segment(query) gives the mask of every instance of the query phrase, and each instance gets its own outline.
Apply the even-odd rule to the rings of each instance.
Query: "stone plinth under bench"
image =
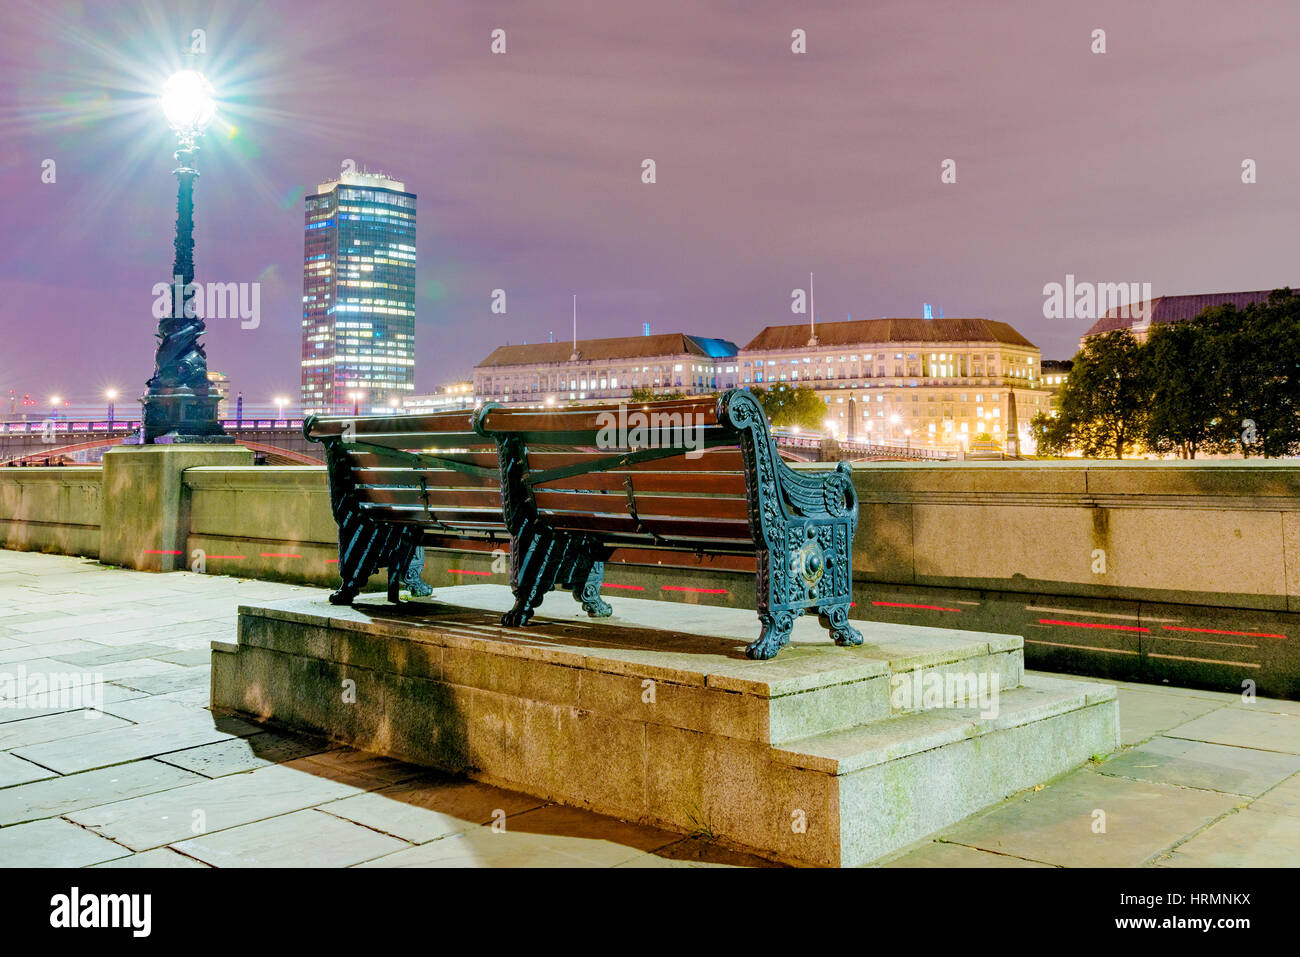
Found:
[[[743,652],[755,629],[752,611],[612,597],[614,617],[594,622],[556,595],[528,628],[506,628],[498,623],[514,599],[504,585],[474,585],[437,589],[431,599],[391,606],[376,595],[347,608],[308,598],[240,608],[238,643],[213,642],[212,707],[323,734],[353,746],[618,817],[694,833],[790,863],[833,867],[868,863],[1026,787],[1040,783],[1118,747],[1118,708],[1111,686],[1024,675],[1021,637],[864,622],[862,647],[836,647],[813,618],[797,621],[790,646],[775,660],[749,661]]]

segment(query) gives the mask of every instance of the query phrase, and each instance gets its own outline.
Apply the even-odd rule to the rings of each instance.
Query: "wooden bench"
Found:
[[[747,390],[733,389],[715,399],[696,399],[541,411],[486,404],[476,411],[417,416],[308,419],[303,428],[308,438],[325,443],[334,515],[339,525],[342,586],[330,600],[349,603],[379,566],[389,567],[389,599],[396,600],[403,567],[418,545],[485,548],[508,539],[514,607],[501,619],[506,626],[525,625],[554,585],[566,587],[593,618],[611,615],[600,594],[606,562],[754,568],[761,635],[746,650],[751,658],[771,658],[788,641],[795,618],[814,609],[838,644],[855,645],[863,640],[847,619],[852,593],[852,548],[857,519],[857,502],[847,462],[833,470],[795,471],[781,461],[760,405]]]

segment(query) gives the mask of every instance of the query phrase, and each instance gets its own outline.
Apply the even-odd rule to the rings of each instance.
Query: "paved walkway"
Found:
[[[283,734],[206,711],[211,639],[233,639],[238,603],[317,593],[318,589],[187,573],[154,575],[109,568],[81,559],[0,550],[0,698],[30,692],[21,702],[0,701],[0,864],[12,866],[196,867],[219,866],[764,866],[767,862],[721,849],[707,841],[602,817],[298,735]],[[1236,695],[1119,683],[1124,750],[1106,760],[1016,796],[894,856],[886,866],[1293,866],[1300,861],[1300,703],[1260,699],[1248,704]],[[101,675],[102,701],[77,697],[75,687],[54,701],[31,682],[52,676],[70,684]]]

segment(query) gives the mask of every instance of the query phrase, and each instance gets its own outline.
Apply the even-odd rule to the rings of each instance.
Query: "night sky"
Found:
[[[204,68],[221,96],[219,119],[203,142],[197,191],[197,279],[262,283],[260,328],[218,319],[207,334],[208,361],[256,406],[298,391],[304,197],[348,160],[395,176],[418,195],[417,390],[464,375],[496,345],[569,336],[571,294],[578,293],[581,337],[683,331],[747,341],[765,324],[793,322],[789,296],[815,270],[818,320],[920,315],[925,301],[947,314],[1009,321],[1053,359],[1071,356],[1088,320],[1044,320],[1042,287],[1051,281],[1150,282],[1156,295],[1256,289],[1299,284],[1300,134],[1300,10],[1294,2],[787,2],[518,2],[297,2],[129,3],[2,0],[0,40],[0,389],[95,403],[108,386],[134,398],[153,369],[152,286],[170,273],[175,191],[171,141],[156,96],[194,28],[206,30]],[[507,290],[507,315],[490,314],[491,291]],[[489,53],[492,29],[506,29],[507,54]],[[657,184],[641,183],[642,159],[657,161]],[[807,31],[807,54],[790,52],[793,29]],[[941,162],[956,160],[957,183],[940,183]],[[1244,158],[1256,160],[1258,183],[1241,183]],[[1095,28],[1106,30],[1106,54],[1091,53]],[[55,159],[56,182],[41,183],[43,160]]]

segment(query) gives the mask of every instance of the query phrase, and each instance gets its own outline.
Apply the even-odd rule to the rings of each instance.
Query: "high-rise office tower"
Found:
[[[400,400],[414,391],[414,332],[416,244],[416,195],[405,190],[404,184],[381,174],[348,171],[335,180],[321,184],[306,200],[301,369],[301,396],[303,411],[345,414],[387,407],[391,398]]]

